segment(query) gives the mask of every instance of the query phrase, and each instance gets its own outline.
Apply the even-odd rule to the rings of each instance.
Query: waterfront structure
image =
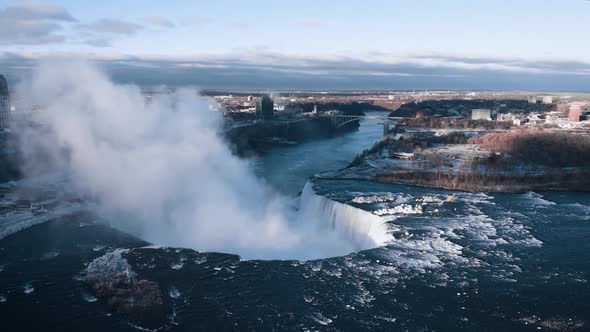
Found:
[[[257,101],[256,106],[256,113],[259,118],[267,120],[272,119],[274,110],[274,102],[270,97],[266,96],[264,96]]]
[[[491,119],[491,110],[487,109],[473,109],[472,112],[472,120],[486,120],[490,121]]]
[[[503,114],[499,114],[497,120],[503,122],[511,122],[516,118],[514,114],[510,113],[507,113]]]
[[[7,80],[0,74],[0,130],[3,131],[7,130],[9,125],[9,117],[10,113],[9,96]]]

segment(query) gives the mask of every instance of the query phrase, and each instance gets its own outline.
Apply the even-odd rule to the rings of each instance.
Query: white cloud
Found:
[[[117,34],[120,35],[132,35],[136,33],[143,28],[142,26],[137,24],[117,19],[104,18],[89,24],[84,24],[80,26],[81,29],[95,33]]]
[[[64,25],[76,21],[74,17],[62,7],[38,4],[22,4],[14,6],[0,9],[0,44],[8,45],[37,44],[55,43],[64,41],[66,38],[62,32]]]
[[[167,28],[173,28],[177,25],[176,24],[170,20],[160,16],[147,16],[142,19],[144,23],[155,26]]]
[[[300,26],[309,27],[322,27],[326,26],[330,24],[330,22],[322,19],[312,18],[297,18],[299,19],[294,19],[290,21],[291,24]]]

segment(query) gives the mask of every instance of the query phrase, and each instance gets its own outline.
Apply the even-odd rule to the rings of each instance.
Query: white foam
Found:
[[[102,250],[107,246],[103,245],[96,245],[93,249],[93,251],[97,252]]]
[[[361,209],[345,204],[337,202],[316,194],[310,181],[305,186],[301,196],[300,209],[302,220],[314,220],[317,224],[314,226],[320,230],[329,229],[350,240],[357,248],[363,250],[383,246],[392,239],[384,220],[379,217]]]
[[[23,292],[26,294],[30,294],[30,293],[34,292],[35,288],[33,287],[32,282],[27,282],[23,287]]]
[[[396,201],[402,198],[402,196],[398,196],[394,195],[391,193],[382,193],[380,194],[374,194],[370,196],[358,196],[352,199],[351,201],[352,203],[361,204],[370,204]]]
[[[60,252],[58,251],[52,251],[44,253],[41,259],[44,260],[51,260],[59,256]]]
[[[169,290],[169,296],[172,298],[176,299],[180,297],[181,295],[180,291],[175,287],[173,285]]]
[[[97,301],[97,298],[85,292],[83,292],[82,295],[82,299],[87,302],[92,303]]]
[[[423,214],[422,206],[418,205],[414,206],[407,204],[401,204],[392,208],[380,209],[372,212],[377,216],[394,215],[418,215]]]
[[[538,193],[532,192],[527,192],[527,193],[520,195],[524,198],[529,200],[534,204],[540,206],[545,206],[554,205],[557,203],[544,199],[543,195]]]
[[[315,312],[309,316],[311,319],[320,324],[325,326],[330,324],[333,322],[332,319],[326,317],[320,313],[319,312]]]
[[[175,270],[179,270],[183,268],[184,267],[184,263],[182,262],[177,262],[179,263],[174,263],[170,265],[171,268]]]

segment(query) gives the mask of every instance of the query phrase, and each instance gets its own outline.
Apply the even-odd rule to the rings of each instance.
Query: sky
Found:
[[[173,0],[165,1],[129,0],[27,2],[0,0],[0,68],[10,80],[20,80],[37,61],[54,57],[73,57],[90,59],[100,64],[118,81],[143,85],[195,85],[203,88],[248,89],[434,89],[590,91],[590,47],[588,35],[590,28],[590,1],[582,0],[419,0],[363,0],[238,1],[234,0],[198,1]]]

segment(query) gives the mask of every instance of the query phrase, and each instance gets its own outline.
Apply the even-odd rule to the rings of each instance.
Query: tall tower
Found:
[[[9,100],[8,85],[6,79],[0,73],[0,130],[3,131],[8,129],[9,123],[9,108],[10,110]]]
[[[256,104],[256,112],[259,118],[266,120],[272,119],[273,115],[274,107],[274,102],[271,98],[267,96],[262,96],[264,97],[260,98]]]

